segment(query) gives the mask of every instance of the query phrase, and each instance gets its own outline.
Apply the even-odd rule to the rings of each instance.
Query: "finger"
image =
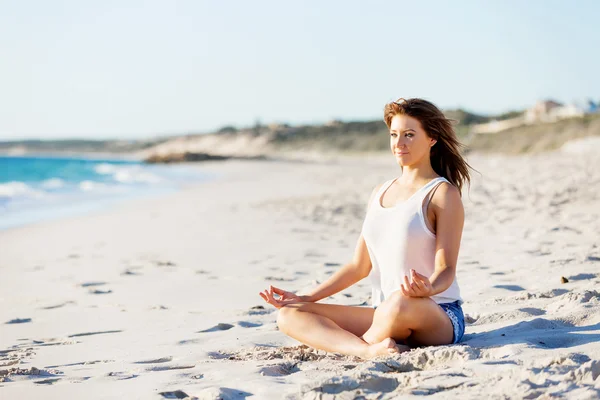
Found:
[[[411,288],[414,292],[416,294],[420,296],[422,292],[422,288],[418,286],[418,284],[414,281],[415,282],[411,283]]]
[[[269,303],[273,305],[278,308],[282,307],[278,300],[275,299],[271,294],[267,292],[268,300],[269,298]]]
[[[421,281],[422,279],[420,274],[413,269],[411,269],[411,277],[413,281]]]
[[[272,291],[280,295],[283,295],[286,291],[283,290],[278,288],[271,285],[271,287]]]
[[[421,274],[414,270],[413,270],[415,275],[421,280],[428,280],[428,277]]]
[[[409,289],[410,291],[411,284],[409,280],[408,276],[404,275],[404,283],[408,291]]]
[[[406,290],[405,291],[404,284],[401,284],[401,290],[403,294],[404,295],[410,297],[410,296]]]
[[[415,277],[414,277],[411,285],[417,290],[422,290],[423,286],[423,282],[422,281]]]
[[[261,293],[260,292],[261,297],[269,304],[276,306],[276,304],[274,304],[272,299],[270,298],[269,297],[267,292],[265,291]]]

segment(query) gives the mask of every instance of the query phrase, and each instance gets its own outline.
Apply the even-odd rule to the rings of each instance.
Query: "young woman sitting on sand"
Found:
[[[293,338],[314,348],[368,359],[373,357],[406,351],[411,347],[459,343],[464,333],[464,318],[461,306],[463,302],[456,278],[456,267],[464,221],[464,211],[461,199],[461,190],[465,181],[470,183],[469,166],[460,154],[458,141],[451,123],[435,105],[425,100],[414,98],[390,103],[385,106],[384,119],[390,133],[390,147],[402,172],[401,176],[377,186],[371,194],[364,222],[353,259],[307,295],[299,295],[272,286],[260,294],[265,301],[279,309],[277,321],[280,330]],[[324,304],[316,302],[343,290],[371,274],[373,308],[369,307]]]

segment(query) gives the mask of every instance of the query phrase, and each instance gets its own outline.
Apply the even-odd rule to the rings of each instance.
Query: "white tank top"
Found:
[[[401,290],[404,275],[408,275],[410,281],[410,269],[412,268],[423,275],[429,277],[433,274],[435,265],[436,235],[427,227],[423,210],[427,208],[432,190],[443,182],[449,182],[445,177],[439,177],[432,180],[406,200],[398,203],[392,207],[382,207],[381,198],[383,194],[395,180],[386,181],[377,193],[370,205],[362,227],[362,233],[366,243],[372,265],[372,269],[370,274],[372,285],[372,302],[375,307],[389,297],[392,292]],[[450,287],[444,291],[430,297],[437,303],[447,303],[457,301],[463,303],[457,281],[455,277]]]

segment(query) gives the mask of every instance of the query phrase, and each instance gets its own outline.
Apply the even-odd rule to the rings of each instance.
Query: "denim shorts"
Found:
[[[451,303],[441,303],[437,304],[446,312],[452,323],[453,327],[453,339],[452,343],[455,344],[459,342],[462,338],[464,334],[465,328],[465,324],[464,315],[461,307],[458,300]]]

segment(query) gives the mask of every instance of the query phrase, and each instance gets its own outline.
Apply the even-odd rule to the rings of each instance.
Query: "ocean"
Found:
[[[186,184],[205,181],[214,177],[195,168],[185,165],[146,164],[139,161],[74,157],[28,156],[0,156],[0,231],[37,222],[69,216],[80,215],[105,208],[127,199],[155,196],[176,191]]]

